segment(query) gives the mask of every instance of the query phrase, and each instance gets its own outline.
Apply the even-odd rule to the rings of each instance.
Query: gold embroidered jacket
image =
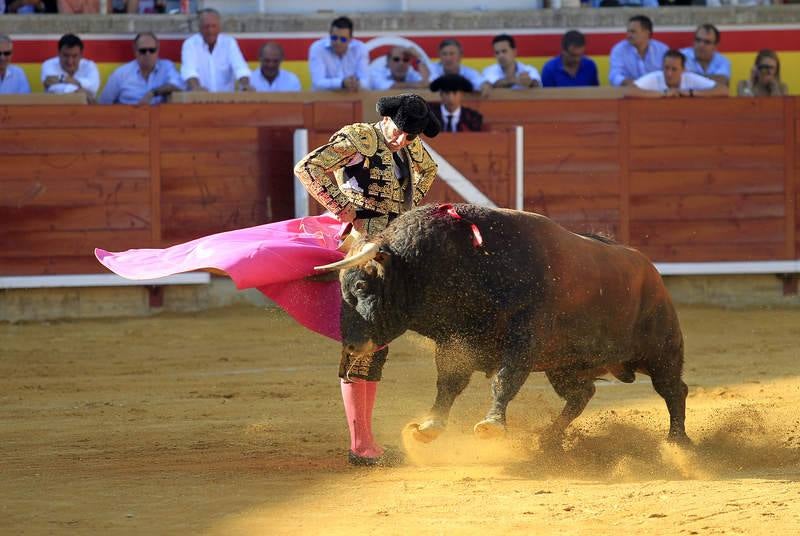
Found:
[[[356,123],[343,128],[333,135],[328,143],[312,151],[295,166],[295,174],[312,196],[328,210],[337,215],[352,204],[358,209],[364,209],[384,214],[398,214],[418,204],[427,192],[436,176],[438,167],[418,138],[402,150],[410,172],[410,184],[402,184],[395,174],[393,156],[385,141],[378,124]],[[356,154],[362,154],[363,162],[348,166]]]

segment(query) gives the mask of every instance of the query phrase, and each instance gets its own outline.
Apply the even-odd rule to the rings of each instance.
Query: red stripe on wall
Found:
[[[779,51],[800,51],[800,28],[789,30],[730,30],[723,33],[720,48],[720,52],[755,52],[763,48],[769,48]],[[463,45],[465,56],[471,58],[492,57],[492,36],[453,36],[415,36],[411,39],[422,47],[430,57],[437,57],[439,42],[449,37],[458,39]],[[97,62],[122,63],[133,58],[130,38],[120,36],[116,39],[86,40],[84,56]],[[515,36],[519,56],[555,56],[560,50],[561,33]],[[57,40],[35,40],[15,40],[14,45],[14,61],[18,63],[38,63],[57,54]],[[587,35],[587,55],[608,55],[612,46],[624,38],[624,31]],[[315,41],[309,38],[283,38],[278,41],[284,46],[286,60],[306,61],[309,46]],[[656,32],[655,37],[674,48],[681,48],[692,45],[693,31],[676,32]],[[240,38],[239,43],[246,60],[257,60],[259,47],[268,39]],[[161,57],[180,62],[181,39],[166,39],[161,41]],[[363,36],[366,41],[373,36]]]

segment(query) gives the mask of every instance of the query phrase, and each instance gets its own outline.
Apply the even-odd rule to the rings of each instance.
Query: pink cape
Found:
[[[337,250],[342,223],[330,214],[320,216],[301,218],[215,234],[164,249],[134,249],[117,253],[96,249],[95,254],[98,260],[110,270],[123,277],[134,280],[153,279],[189,271],[211,269],[224,271],[234,282],[238,289],[256,288],[272,300],[305,327],[338,341],[340,340],[340,321],[341,293],[338,281],[322,282],[307,281],[303,278],[315,274],[313,267],[334,262],[343,258],[343,254]]]

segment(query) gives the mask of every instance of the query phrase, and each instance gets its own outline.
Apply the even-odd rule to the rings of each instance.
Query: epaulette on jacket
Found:
[[[359,153],[367,157],[372,156],[376,153],[378,146],[377,134],[373,125],[366,123],[355,123],[344,127],[335,133],[331,138],[332,142],[338,135],[344,135],[356,148]]]

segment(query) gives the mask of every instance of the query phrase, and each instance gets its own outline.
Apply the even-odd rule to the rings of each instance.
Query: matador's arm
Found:
[[[351,203],[345,194],[340,189],[333,175],[333,171],[345,166],[358,152],[356,146],[343,134],[337,133],[330,142],[312,151],[297,163],[294,170],[296,175],[307,190],[323,207],[337,216],[351,207]]]
[[[438,173],[438,165],[424,147],[421,140],[418,137],[409,147],[409,153],[411,157],[411,164],[420,175],[421,178],[417,181],[413,195],[413,205],[416,206],[420,204],[430,188]]]

